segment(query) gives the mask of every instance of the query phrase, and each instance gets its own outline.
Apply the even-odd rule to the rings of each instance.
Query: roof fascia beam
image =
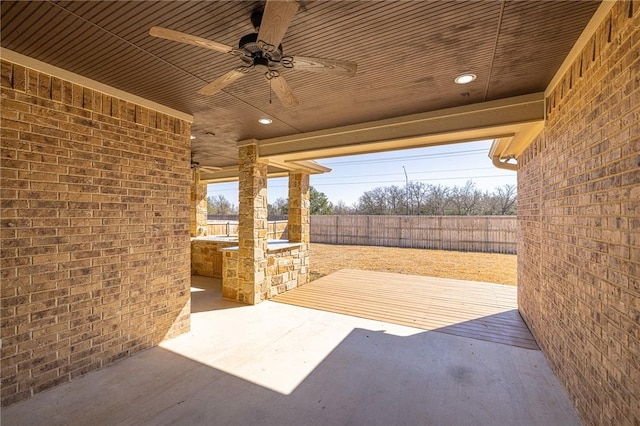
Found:
[[[519,131],[522,125],[544,121],[544,96],[541,92],[532,94],[401,117],[276,138],[257,140],[253,139],[238,142],[238,146],[249,144],[256,144],[261,158],[277,157],[286,161],[296,161],[390,150],[505,137],[511,136]]]
[[[268,160],[269,164],[287,171],[299,171],[311,174],[319,174],[326,173],[331,171],[331,169],[313,161],[288,161],[280,159],[276,157],[272,157]]]

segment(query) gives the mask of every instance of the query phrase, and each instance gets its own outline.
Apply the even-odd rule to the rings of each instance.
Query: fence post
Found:
[[[489,218],[487,217],[485,217],[485,239],[484,243],[485,247],[484,252],[489,252]]]

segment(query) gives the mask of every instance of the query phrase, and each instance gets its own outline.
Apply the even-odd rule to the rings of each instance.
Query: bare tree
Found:
[[[222,215],[237,214],[238,210],[237,207],[230,202],[221,194],[215,196],[211,196],[207,197],[207,214],[213,214]]]
[[[391,214],[395,215],[406,214],[406,192],[404,188],[401,188],[395,185],[384,188],[385,192],[387,204],[386,211],[387,209],[387,214]]]
[[[444,215],[450,203],[450,189],[441,185],[429,185],[428,190],[426,202],[426,208],[425,213],[431,215]]]
[[[272,216],[287,215],[288,213],[288,199],[282,198],[277,198],[273,203],[269,203],[267,207],[268,215]]]
[[[476,210],[482,197],[482,191],[476,190],[474,181],[468,180],[464,186],[462,187],[455,186],[452,190],[450,200],[455,209],[455,214],[462,215],[470,215],[476,213]]]
[[[503,215],[510,214],[514,214],[517,201],[516,185],[505,184],[501,187],[497,187],[492,197],[494,201],[494,204],[498,214]]]
[[[429,185],[418,182],[410,182],[406,188],[395,186],[375,188],[362,194],[353,210],[358,214],[385,215],[385,214],[402,215],[407,214],[407,206],[410,214],[419,215],[438,215],[453,214],[457,215],[498,214],[515,214],[516,208],[516,188],[512,185],[505,185],[499,188],[493,193],[483,192],[476,188],[475,183],[469,179],[463,187],[455,186],[451,188],[440,185]]]
[[[415,215],[419,215],[423,213],[423,208],[427,202],[429,187],[421,182],[409,182],[407,189],[407,202],[409,206],[408,213]]]
[[[355,214],[357,210],[357,206],[348,206],[344,201],[340,200],[333,206],[333,214],[338,215],[346,215]]]
[[[379,187],[362,194],[358,201],[358,212],[362,214],[366,214],[379,215],[388,214],[387,209],[386,195],[384,189],[384,188]]]

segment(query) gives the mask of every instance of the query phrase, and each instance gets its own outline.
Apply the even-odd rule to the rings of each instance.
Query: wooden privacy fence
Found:
[[[313,215],[310,219],[310,242],[334,244],[382,246],[433,249],[516,254],[517,222],[516,216],[355,216],[342,216]],[[238,221],[209,221],[207,227],[207,235],[217,235],[238,236]],[[287,239],[287,221],[268,221],[268,239]]]
[[[207,235],[213,235],[236,236],[238,235],[238,220],[210,220],[207,224]],[[267,224],[267,231],[268,239],[287,239],[287,227],[288,223],[285,219],[284,221],[279,220],[277,221],[269,221]]]
[[[382,246],[500,253],[516,254],[517,228],[517,216],[355,216],[333,215],[331,216],[311,216],[310,236],[311,242],[333,244]]]

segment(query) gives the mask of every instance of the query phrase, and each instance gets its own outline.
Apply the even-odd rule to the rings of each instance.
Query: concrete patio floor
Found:
[[[272,302],[250,307],[221,300],[217,279],[192,277],[192,328],[190,332],[118,363],[1,410],[2,425],[389,425],[580,425],[575,412],[562,387],[550,370],[541,351],[533,350]]]

